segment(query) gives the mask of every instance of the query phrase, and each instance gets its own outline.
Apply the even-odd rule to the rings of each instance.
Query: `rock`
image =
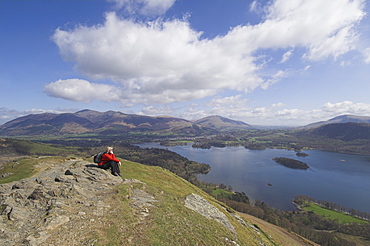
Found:
[[[196,194],[191,194],[185,198],[185,206],[190,209],[199,213],[205,217],[216,221],[220,223],[226,228],[233,232],[235,235],[236,233],[235,229],[232,225],[224,213],[223,213],[217,208],[211,204],[206,200],[202,197]]]
[[[69,221],[69,217],[64,215],[60,215],[62,216],[57,216],[49,218],[46,218],[45,222],[46,226],[46,230],[52,230],[61,225],[68,222]]]
[[[96,219],[101,217],[112,208],[103,202],[104,198],[112,195],[112,188],[117,185],[123,182],[122,178],[111,175],[108,171],[90,165],[88,161],[76,160],[68,160],[59,165],[43,164],[48,166],[36,176],[7,184],[0,185],[0,245],[30,245],[34,246],[43,245],[71,245],[79,241],[82,237],[91,238],[88,230],[81,230],[82,227],[96,223]]]

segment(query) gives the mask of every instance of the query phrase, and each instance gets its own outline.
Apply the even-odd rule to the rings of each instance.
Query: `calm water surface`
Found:
[[[353,208],[361,211],[370,212],[370,156],[344,154],[314,150],[303,151],[310,156],[304,157],[297,157],[293,151],[279,149],[249,150],[242,147],[234,147],[203,149],[192,148],[190,143],[186,146],[177,146],[169,147],[160,145],[156,143],[139,144],[143,148],[164,148],[177,153],[191,160],[209,164],[212,169],[207,175],[197,175],[199,180],[219,184],[231,185],[235,191],[243,191],[253,200],[259,199],[278,209],[285,210],[291,210],[296,209],[291,202],[296,195],[307,195],[317,200],[325,200],[337,203],[348,208]],[[306,170],[298,170],[284,167],[271,159],[275,157],[285,157],[299,160],[308,164],[310,168]]]

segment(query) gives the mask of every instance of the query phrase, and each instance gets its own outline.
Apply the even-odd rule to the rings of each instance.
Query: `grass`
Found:
[[[22,158],[15,161],[9,162],[2,166],[0,170],[0,175],[6,174],[10,174],[0,179],[0,184],[8,183],[30,177],[36,173],[35,165],[36,165],[41,162],[46,161],[51,162],[55,162],[59,163],[65,160],[65,158],[59,157],[46,157],[42,158]]]
[[[0,155],[4,157],[9,156],[51,156],[49,155],[56,156],[63,156],[76,154],[80,154],[81,150],[85,148],[65,146],[53,144],[49,144],[34,142],[28,140],[12,139],[2,139],[0,146]]]
[[[328,219],[335,220],[336,220],[340,223],[368,223],[367,221],[359,219],[344,213],[332,210],[327,209],[320,206],[316,204],[312,203],[310,203],[309,206],[304,207],[303,210],[307,211],[311,211]]]
[[[212,194],[216,196],[217,197],[219,197],[230,198],[228,197],[232,196],[233,193],[225,190],[223,189],[216,189],[212,191]]]
[[[118,227],[125,232],[119,237],[128,239],[134,235],[135,240],[140,241],[132,241],[133,245],[202,245],[229,245],[225,239],[236,240],[233,233],[214,220],[210,220],[189,209],[184,206],[185,197],[192,193],[198,194],[204,197],[213,205],[224,211],[223,207],[229,210],[227,207],[197,187],[172,173],[160,167],[148,166],[129,161],[124,161],[121,167],[121,172],[124,179],[138,179],[146,184],[123,185],[119,188],[119,192],[121,199],[122,207],[126,214],[122,219],[131,221],[130,223],[126,223],[123,229],[119,226],[110,227],[110,235],[114,235],[119,236]],[[158,202],[155,202],[153,207],[150,207],[150,214],[146,221],[135,221],[136,217],[128,213],[133,212],[129,206],[130,200],[123,197],[130,195],[131,188],[139,188],[153,195]],[[228,216],[238,235],[237,243],[240,245],[259,245],[255,238],[256,236],[250,227],[244,227],[240,224],[232,217]],[[113,239],[105,244],[108,245],[123,245]],[[264,241],[267,239],[260,239]]]

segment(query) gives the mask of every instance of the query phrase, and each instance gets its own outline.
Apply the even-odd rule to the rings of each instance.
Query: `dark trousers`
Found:
[[[116,173],[120,174],[120,170],[117,162],[113,161],[109,161],[100,166],[100,168],[107,170],[107,169],[111,168],[111,172],[112,174]]]

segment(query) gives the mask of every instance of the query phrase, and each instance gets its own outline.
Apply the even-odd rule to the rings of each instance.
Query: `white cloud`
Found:
[[[63,98],[69,100],[80,102],[89,102],[95,100],[99,100],[107,102],[119,101],[119,95],[117,91],[116,87],[108,85],[102,84],[91,83],[88,81],[80,79],[68,79],[66,80],[60,80],[51,83],[45,86],[44,89],[45,93],[50,96]]]
[[[274,104],[272,104],[272,108],[281,108],[285,106],[286,106],[286,104],[281,102]]]
[[[175,111],[172,107],[168,106],[161,106],[163,107],[157,106],[147,106],[149,107],[145,107],[140,111],[145,115],[173,115],[174,111]]]
[[[287,76],[288,73],[286,71],[278,70],[276,73],[271,76],[271,78],[267,79],[265,82],[261,83],[260,87],[263,89],[268,89],[268,87],[277,82],[283,78]]]
[[[290,59],[293,54],[293,50],[290,50],[284,53],[282,58],[280,62],[278,63],[284,63]]]
[[[366,48],[363,53],[364,57],[364,59],[365,63],[369,64],[370,62],[370,48]]]
[[[127,12],[131,14],[135,14],[139,13],[139,14],[152,16],[153,15],[159,15],[163,14],[173,5],[176,0],[108,0],[116,3],[116,7],[118,8],[122,8]]]
[[[236,95],[227,97],[217,97],[212,99],[207,105],[211,107],[224,107],[222,106],[232,107],[236,105],[241,106],[242,106],[246,105],[247,101],[246,99],[242,99],[242,95],[240,94]]]
[[[187,101],[214,95],[218,90],[227,89],[246,91],[254,89],[262,81],[254,72],[257,68],[250,57],[244,58],[230,54],[225,47],[219,45],[217,40],[200,40],[201,33],[192,30],[187,22],[178,20],[167,22],[157,21],[144,24],[119,19],[114,13],[108,13],[105,25],[88,28],[83,26],[71,31],[56,30],[53,38],[58,46],[63,57],[67,61],[76,62],[76,69],[92,79],[110,79],[121,85],[126,95],[136,102],[156,102],[169,103],[179,101]]]
[[[139,103],[143,104],[183,102],[213,96],[220,91],[227,90],[249,93],[259,86],[265,89],[287,76],[286,71],[280,70],[266,74],[260,72],[266,64],[260,64],[256,55],[257,51],[267,49],[290,49],[280,61],[285,62],[290,58],[295,47],[307,49],[303,58],[313,61],[329,58],[336,59],[347,52],[356,48],[357,33],[354,28],[364,16],[364,0],[339,0],[333,1],[311,0],[277,0],[270,3],[266,9],[265,19],[260,24],[233,27],[225,36],[218,36],[213,39],[202,38],[202,32],[193,30],[187,19],[166,21],[160,19],[150,22],[136,22],[130,19],[120,19],[115,12],[107,13],[105,22],[99,25],[89,27],[81,25],[72,30],[56,29],[53,39],[58,46],[64,60],[75,63],[75,68],[91,80],[110,80],[118,84],[117,87],[95,84],[85,81],[79,81],[75,87],[79,89],[86,88],[80,96],[67,88],[72,84],[69,80],[48,84],[45,91],[50,95],[76,101],[107,100],[119,100],[126,105]],[[137,4],[145,7],[145,11],[166,10],[173,5],[174,0],[162,1],[136,0],[115,0],[121,7],[130,6],[136,11]],[[96,97],[96,87],[106,94],[116,89],[121,98]],[[252,2],[251,10],[258,11],[257,2]]]
[[[326,112],[336,115],[341,114],[350,114],[359,115],[370,114],[370,104],[362,103],[356,103],[349,101],[342,101],[344,102],[335,103],[331,103],[329,102],[325,104],[324,105],[322,109],[325,113]]]
[[[363,10],[364,6],[364,1],[360,0],[356,1],[343,0],[333,1],[309,0],[293,0],[289,1],[285,0],[276,0],[269,6],[266,20],[258,25],[252,26],[241,26],[234,28],[230,35],[233,39],[236,49],[245,50],[248,48],[241,46],[247,46],[254,49],[262,48],[267,49],[271,48],[304,47],[308,50],[304,57],[314,61],[331,57],[335,58],[353,49],[356,41],[356,34],[353,28],[363,17],[365,14]],[[241,43],[236,44],[237,41]]]

